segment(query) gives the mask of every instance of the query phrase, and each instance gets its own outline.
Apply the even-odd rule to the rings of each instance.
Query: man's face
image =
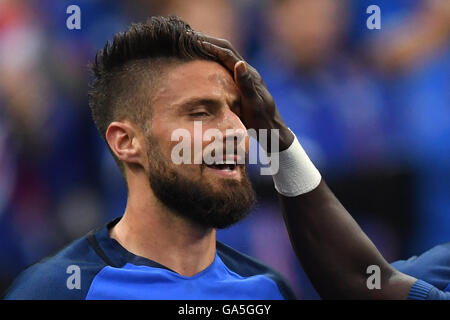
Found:
[[[202,157],[202,152],[212,141],[204,141],[203,134],[207,129],[215,129],[220,131],[223,137],[222,141],[213,141],[213,145],[222,147],[224,156],[232,159],[238,150],[226,150],[226,141],[232,132],[246,133],[245,128],[239,117],[240,109],[240,93],[229,72],[218,63],[200,60],[180,64],[170,67],[160,81],[152,99],[152,118],[149,132],[146,136],[149,162],[148,171],[151,186],[155,194],[162,202],[180,215],[206,227],[221,228],[229,226],[245,217],[255,200],[252,188],[245,171],[245,165],[227,166],[211,166],[204,163],[198,164],[194,163],[195,158]],[[177,165],[171,160],[172,151],[179,141],[171,141],[172,133],[180,129],[188,130],[190,137],[191,159],[189,164],[184,163]],[[201,131],[194,132],[195,121],[201,121]],[[248,136],[239,145],[248,151]],[[194,148],[195,144],[203,148]]]

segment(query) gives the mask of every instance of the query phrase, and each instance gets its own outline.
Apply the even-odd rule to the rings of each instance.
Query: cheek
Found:
[[[166,157],[165,161],[169,162],[169,166],[178,172],[178,173],[186,176],[191,174],[194,172],[200,172],[201,168],[200,164],[203,163],[202,154],[202,141],[201,136],[197,137],[190,133],[189,137],[184,135],[176,141],[170,141],[165,145],[167,145],[167,149],[165,153]]]
[[[194,162],[195,157],[199,157],[201,164],[202,156],[201,152],[202,146],[202,130],[195,127],[193,122],[188,123],[184,123],[179,119],[173,119],[168,117],[164,118],[162,116],[156,117],[153,120],[153,125],[151,130],[151,134],[154,140],[158,142],[161,160],[165,162],[168,167],[176,170],[178,174],[185,175],[196,171],[200,171],[200,166]],[[194,146],[200,146],[195,148]]]

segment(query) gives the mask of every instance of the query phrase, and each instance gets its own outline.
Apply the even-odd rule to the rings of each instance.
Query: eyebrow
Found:
[[[198,106],[203,105],[207,107],[214,108],[219,108],[221,104],[220,100],[219,100],[212,98],[205,98],[199,97],[197,98],[189,99],[188,101],[182,102],[176,105],[176,108],[180,110],[186,111],[191,110]],[[240,104],[240,98],[235,98],[230,104],[230,108]]]
[[[198,97],[200,98],[194,98],[184,102],[179,103],[177,106],[178,109],[187,110],[189,110],[201,105],[204,105],[208,107],[218,107],[220,106],[220,102],[218,100],[210,98],[202,98]]]

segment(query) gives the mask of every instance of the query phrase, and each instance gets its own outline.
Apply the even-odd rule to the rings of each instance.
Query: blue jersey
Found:
[[[404,273],[419,279],[410,290],[409,297],[411,299],[423,299],[436,300],[443,299],[447,300],[450,299],[450,242],[436,246],[419,256],[414,256],[406,260],[402,260],[392,263],[392,266],[398,270]]]
[[[29,267],[19,275],[5,295],[5,299],[128,299],[132,300],[143,299],[163,299],[190,300],[194,299],[237,300],[266,300],[295,299],[294,293],[282,276],[267,266],[217,241],[215,259],[211,265],[199,273],[191,277],[181,275],[156,262],[130,253],[117,242],[109,236],[109,229],[120,220],[116,219],[99,230],[92,232],[72,243],[55,255],[45,259]]]

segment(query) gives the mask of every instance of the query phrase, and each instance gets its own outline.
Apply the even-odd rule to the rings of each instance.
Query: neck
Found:
[[[123,218],[110,230],[110,236],[119,242],[125,249],[134,254],[155,261],[184,276],[192,276],[205,269],[213,262],[215,255],[215,229],[205,229],[177,215],[159,201],[154,194],[146,177],[129,177],[128,182],[129,194],[126,209]]]

